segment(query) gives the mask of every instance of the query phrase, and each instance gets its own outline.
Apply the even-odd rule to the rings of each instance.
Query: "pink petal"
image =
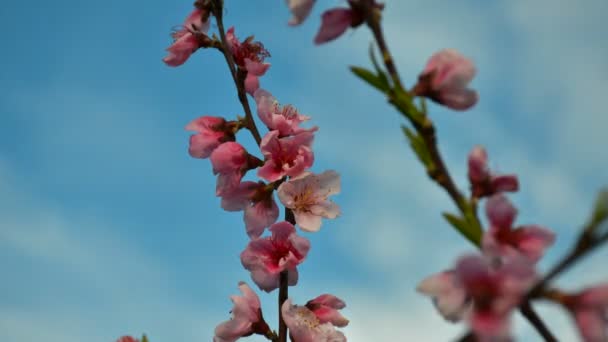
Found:
[[[130,336],[122,336],[124,337],[120,337],[116,342],[139,342],[139,340]]]
[[[584,291],[582,295],[580,296],[580,300],[581,304],[588,306],[602,307],[606,307],[608,310],[608,284],[604,284],[595,286]]]
[[[217,132],[213,133],[206,132],[204,133],[195,134],[190,136],[189,145],[188,151],[191,156],[195,158],[208,158],[211,154],[218,146],[222,144],[222,140],[225,136],[225,134],[221,132]]]
[[[210,157],[210,160],[212,164],[214,174],[219,174],[231,173],[241,169],[247,164],[247,158],[248,154],[244,147],[239,144],[240,143],[230,141],[222,144],[213,151]]]
[[[497,315],[490,311],[486,312],[474,311],[469,318],[472,329],[482,341],[502,341],[509,336],[510,322],[507,315]]]
[[[516,175],[502,175],[498,176],[493,176],[491,180],[491,185],[494,192],[513,192],[518,191],[519,186],[518,179]]]
[[[545,228],[538,226],[525,226],[515,230],[517,241],[517,248],[528,258],[535,262],[541,258],[545,250],[555,242],[555,234],[551,231]]]
[[[259,237],[263,233],[265,228],[276,222],[279,215],[279,209],[273,198],[269,201],[260,201],[252,206],[249,206],[245,209],[244,218],[247,233],[250,238]]]
[[[244,83],[246,92],[252,96],[253,96],[256,91],[260,88],[259,79],[259,77],[251,73],[248,73],[245,79]]]
[[[336,8],[327,11],[322,14],[322,20],[321,27],[314,40],[315,44],[322,44],[328,42],[337,38],[345,32],[351,24],[353,13],[350,8]]]
[[[488,169],[487,165],[488,157],[486,150],[481,146],[475,146],[470,153],[468,157],[468,177],[472,183],[481,182],[485,181],[489,175]]]
[[[244,61],[245,63],[245,67],[248,72],[256,76],[263,76],[270,66],[270,64],[261,62],[254,61],[248,58],[247,57]]]
[[[289,25],[293,26],[301,24],[309,15],[316,0],[289,0],[287,2],[289,8],[292,13],[293,17],[288,21]]]
[[[312,212],[302,211],[294,211],[295,220],[297,224],[302,230],[310,232],[316,232],[320,229],[322,221],[321,216],[310,213]]]
[[[608,336],[606,328],[608,323],[604,317],[605,313],[597,310],[577,310],[574,315],[576,323],[579,329],[581,336],[585,342],[604,342],[608,340]]]
[[[486,214],[491,224],[501,228],[510,228],[514,221],[517,214],[517,210],[506,197],[500,194],[496,194],[488,199],[486,206]]]
[[[169,66],[177,67],[183,64],[192,54],[195,51],[199,48],[199,44],[197,39],[191,32],[187,32],[172,44],[167,50],[170,54],[162,60]]]
[[[452,109],[462,111],[469,109],[475,105],[478,101],[479,97],[476,91],[467,89],[456,91],[444,92],[439,95],[439,98],[442,104]]]
[[[250,181],[246,181],[240,183],[233,191],[223,194],[221,202],[221,206],[223,210],[230,211],[237,211],[244,210],[249,204],[256,190],[261,184],[254,182]]]
[[[462,285],[458,283],[453,271],[445,271],[425,278],[417,287],[417,291],[427,295],[433,298],[433,302],[440,313],[445,319],[453,322],[461,320],[468,307],[466,299],[466,293]]]

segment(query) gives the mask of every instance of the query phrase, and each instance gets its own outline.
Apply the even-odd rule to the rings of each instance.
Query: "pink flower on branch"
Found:
[[[321,225],[321,218],[323,217],[332,219],[337,217],[340,213],[340,207],[328,199],[329,196],[340,193],[340,176],[334,171],[326,171],[321,174],[317,175],[307,172],[280,185],[278,189],[278,195],[280,200],[285,206],[293,211],[296,222],[303,230],[311,232],[318,231]]]
[[[455,50],[449,49],[444,49],[434,54],[429,60],[424,70],[419,76],[418,82],[412,90],[415,95],[427,97],[436,102],[455,110],[465,110],[470,108],[477,102],[478,98],[477,92],[468,88],[467,87],[473,78],[476,72],[475,68],[472,62]]]
[[[536,274],[531,264],[524,259],[511,259],[499,265],[481,256],[472,255],[461,258],[457,263],[454,273],[472,303],[471,309],[467,312],[466,317],[474,333],[482,340],[499,340],[509,338],[510,316],[512,312],[520,303],[522,299],[536,280]]]
[[[608,284],[605,284],[589,288],[575,295],[567,296],[564,303],[571,312],[575,320],[582,338],[586,342],[603,342],[608,340]]]
[[[495,175],[489,170],[488,163],[488,158],[486,150],[480,146],[476,146],[471,151],[468,158],[468,177],[471,184],[471,189],[472,195],[478,198],[492,195],[501,192],[513,192],[518,190],[519,186],[517,176],[513,174],[503,175]]]
[[[306,129],[299,127],[300,124],[310,119],[308,116],[302,115],[298,112],[296,108],[290,105],[281,106],[275,98],[267,91],[259,88],[254,94],[254,96],[257,106],[258,115],[263,123],[267,126],[269,130],[279,130],[279,136],[282,137],[293,135],[303,132],[313,132],[317,130],[317,127]]]
[[[239,69],[246,72],[245,84],[245,88],[248,93],[253,96],[254,92],[259,88],[259,77],[263,76],[270,66],[270,64],[264,62],[266,57],[270,57],[270,53],[266,50],[261,42],[252,41],[255,37],[251,36],[240,42],[234,33],[235,29],[232,27],[227,30],[226,37],[229,49],[232,53],[235,61]]]
[[[216,190],[216,196],[222,196],[237,188],[244,174],[249,170],[257,167],[261,165],[261,161],[248,153],[238,142],[226,142],[217,147],[211,154],[210,158],[213,169],[213,173],[218,175]]]
[[[328,322],[337,327],[345,327],[349,322],[338,310],[345,308],[346,304],[339,298],[330,294],[323,294],[307,302],[305,306],[315,314],[320,323],[328,323]]]
[[[426,278],[418,285],[417,290],[421,293],[431,297],[435,306],[439,312],[445,319],[453,322],[460,321],[470,307],[470,301],[468,301],[464,287],[456,277],[453,270],[449,270],[436,274],[430,276]]]
[[[309,15],[316,0],[287,0],[287,4],[293,16],[289,21],[289,25],[293,26],[301,24]]]
[[[552,245],[555,239],[555,234],[551,231],[545,228],[539,226],[533,225],[522,226],[517,228],[512,228],[513,223],[517,214],[517,210],[504,195],[498,194],[488,199],[486,203],[486,214],[490,223],[490,227],[483,237],[482,242],[484,253],[493,256],[505,257],[522,256],[533,262],[537,261],[543,256],[545,249]]]
[[[186,127],[186,130],[195,131],[199,133],[191,135],[189,146],[189,154],[195,158],[208,158],[215,149],[216,148],[223,143],[229,141],[234,141],[234,124],[228,122],[222,117],[202,116],[190,122]]]
[[[251,289],[245,282],[239,282],[239,288],[243,295],[239,296],[235,295],[230,297],[235,306],[231,311],[232,315],[231,319],[218,325],[215,330],[214,342],[233,342],[237,340],[241,337],[257,334],[265,335],[271,331],[263,317],[261,309],[261,304],[258,296]]]
[[[281,309],[283,318],[289,330],[292,341],[303,342],[347,342],[346,338],[342,332],[336,330],[334,326],[331,322],[322,322],[316,314],[306,306],[293,305],[291,299],[287,299],[283,304]]]
[[[310,243],[306,238],[298,236],[293,225],[286,221],[282,221],[274,224],[269,229],[272,234],[271,236],[252,240],[241,254],[241,261],[245,269],[250,270],[252,279],[258,286],[262,290],[269,292],[279,287],[279,276],[282,271],[288,271],[288,284],[291,286],[297,285],[298,277],[297,265],[303,262],[310,248]]]
[[[307,168],[311,167],[314,161],[314,156],[311,147],[314,137],[313,132],[303,132],[293,136],[279,138],[279,131],[275,130],[267,133],[262,139],[260,145],[261,150],[266,160],[264,164],[258,171],[258,176],[270,182],[277,181],[285,176],[296,177],[304,172]]]
[[[162,60],[167,64],[174,67],[182,65],[195,51],[201,47],[206,46],[212,41],[210,39],[206,34],[209,28],[209,13],[205,10],[199,9],[197,8],[187,17],[183,25],[179,30],[175,31],[172,35],[174,42],[167,50],[170,54]]]
[[[350,8],[334,8],[324,12],[321,17],[321,26],[314,40],[315,44],[319,45],[336,39],[342,35],[350,27],[354,28],[359,26],[365,22],[365,16],[364,9],[358,0],[348,0]],[[383,11],[384,4],[377,3],[374,1],[372,5],[375,10]]]
[[[224,210],[231,211],[237,211],[244,210],[244,220],[246,227],[247,234],[252,238],[259,237],[263,233],[265,228],[276,222],[279,215],[279,209],[273,197],[274,186],[269,186],[262,182],[257,183],[255,182],[248,181],[241,182],[237,188],[230,192],[225,193],[222,197],[221,205]]]

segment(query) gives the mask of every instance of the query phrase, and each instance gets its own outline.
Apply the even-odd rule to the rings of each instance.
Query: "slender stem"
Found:
[[[557,338],[553,335],[549,329],[539,316],[533,309],[529,301],[525,301],[520,307],[520,311],[525,318],[527,318],[530,323],[535,327],[539,334],[543,337],[545,341],[552,342],[558,342]]]
[[[282,314],[282,307],[283,303],[287,300],[288,296],[288,270],[280,272],[280,283],[278,300],[279,320],[279,342],[287,342],[287,327],[283,319]]]
[[[216,6],[214,13],[223,48],[222,51],[231,73],[234,82],[236,86],[239,100],[244,110],[247,121],[247,129],[250,131],[256,142],[259,145],[261,141],[261,137],[254,120],[245,89],[244,82],[246,74],[241,72],[235,67],[235,63],[226,38],[223,22],[223,8],[221,5],[222,1],[216,1]]]
[[[287,300],[288,296],[288,270],[280,272],[279,295],[278,299],[279,319],[279,342],[287,342],[287,327],[283,319],[282,314],[282,309],[283,303]],[[291,224],[295,224],[295,218],[292,210],[285,208],[285,220],[291,223]]]
[[[413,120],[411,116],[401,108],[395,105],[410,121],[418,133],[422,137],[429,152],[432,162],[432,168],[427,168],[428,175],[432,179],[448,193],[463,215],[470,211],[468,201],[457,188],[441,155],[438,148],[435,128],[431,120],[425,116],[422,121]],[[395,91],[404,93],[410,95],[404,88],[385,39],[381,25],[381,17],[380,13],[374,6],[375,0],[366,0],[358,3],[359,8],[365,15],[365,21],[367,25],[372,32],[382,56],[386,68],[394,85]],[[546,326],[526,300],[521,309],[523,314],[530,322],[546,341],[555,341],[555,339],[547,339],[551,334]],[[481,230],[481,224],[476,211],[473,211],[474,224]]]

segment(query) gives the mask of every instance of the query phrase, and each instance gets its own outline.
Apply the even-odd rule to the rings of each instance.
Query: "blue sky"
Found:
[[[208,162],[190,158],[187,153],[188,134],[183,128],[191,119],[204,114],[231,117],[242,113],[221,55],[203,50],[178,69],[168,68],[161,62],[173,26],[180,24],[191,8],[191,1],[102,2],[5,0],[0,15],[2,46],[0,85],[0,267],[7,271],[0,285],[0,340],[5,342],[46,341],[52,342],[111,341],[122,334],[147,332],[153,341],[210,341],[215,325],[229,318],[229,295],[237,293],[238,280],[251,281],[237,258],[247,242],[241,215],[222,211],[214,194],[215,181]],[[365,29],[350,31],[336,42],[316,48],[312,43],[322,10],[342,3],[338,1],[319,1],[310,19],[300,28],[287,28],[288,12],[282,1],[226,1],[226,25],[235,25],[238,37],[255,34],[272,54],[272,66],[261,84],[282,102],[294,104],[320,127],[315,142],[316,161],[312,171],[335,169],[342,175],[341,218],[324,222],[321,233],[305,235],[313,242],[308,259],[301,267],[300,284],[289,293],[300,304],[322,293],[330,292],[346,300],[351,325],[344,331],[351,341],[421,340],[444,341],[458,335],[464,327],[443,322],[428,301],[413,290],[422,277],[451,266],[458,255],[472,248],[442,221],[438,212],[454,208],[445,195],[429,183],[400,134],[400,118],[379,94],[349,75],[347,65],[368,65],[367,50],[371,37]],[[521,0],[487,2],[432,0],[386,1],[386,35],[406,84],[412,84],[430,54],[444,47],[456,48],[475,61],[479,73],[472,85],[480,91],[481,102],[467,113],[455,113],[433,105],[430,109],[439,130],[441,148],[461,188],[466,189],[465,160],[470,147],[481,143],[488,148],[492,165],[502,171],[519,173],[522,190],[512,197],[520,209],[519,223],[541,223],[559,232],[558,241],[540,267],[545,270],[564,251],[585,219],[597,189],[608,184],[608,153],[604,147],[608,117],[603,109],[608,80],[608,50],[604,20],[608,7],[607,1]],[[560,284],[571,287],[608,280],[603,250],[560,279]],[[568,317],[551,306],[539,307],[563,340],[575,339]],[[276,322],[275,294],[261,294],[268,322]],[[522,341],[539,340],[526,323],[517,320],[515,330]],[[253,150],[252,139],[243,133],[238,137]]]

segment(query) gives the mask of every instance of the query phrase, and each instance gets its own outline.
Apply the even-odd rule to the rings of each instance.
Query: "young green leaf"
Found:
[[[384,93],[388,91],[390,87],[385,78],[380,77],[369,70],[361,67],[351,66],[350,68],[353,73],[360,78],[369,84],[373,86],[379,90]]]

